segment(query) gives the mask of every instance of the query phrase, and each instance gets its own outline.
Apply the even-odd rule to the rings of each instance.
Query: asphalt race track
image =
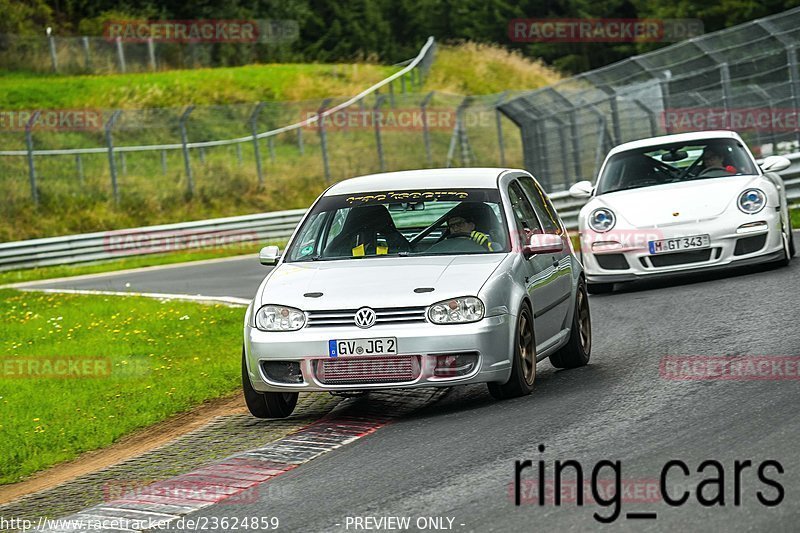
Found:
[[[268,482],[269,487],[255,487],[257,496],[234,504],[219,503],[195,513],[192,517],[278,517],[281,531],[447,530],[462,531],[497,531],[584,530],[601,526],[594,516],[618,516],[610,527],[627,530],[796,531],[800,513],[800,383],[796,357],[800,356],[800,258],[786,268],[758,267],[732,273],[637,285],[609,295],[591,296],[594,339],[591,364],[578,370],[559,371],[542,361],[533,396],[502,402],[492,400],[483,386],[454,388],[420,410]],[[50,287],[251,297],[265,270],[253,258],[54,283]],[[668,356],[723,356],[770,356],[772,361],[794,360],[794,378],[774,370],[765,379],[677,380],[664,375],[662,359]],[[609,466],[599,469],[598,501],[578,506],[568,492],[559,507],[550,501],[554,461],[578,460],[583,471],[587,501],[591,499],[592,471],[601,460],[620,461],[616,472]],[[665,487],[672,500],[687,495],[684,505],[668,506],[658,489],[662,469],[670,459],[686,463],[688,476],[677,466],[669,470]],[[533,467],[522,471],[522,505],[514,505],[515,461],[532,460]],[[539,505],[535,493],[540,459],[545,463],[545,504]],[[385,517],[409,517],[409,527],[389,528]],[[566,487],[576,491],[574,470],[571,466],[563,474]],[[622,489],[620,501],[614,498],[613,482],[618,476]],[[721,492],[725,502],[702,506],[699,500],[714,500]],[[706,460],[718,461],[719,466],[707,465],[700,474],[697,469]],[[355,408],[370,397],[348,400]],[[737,470],[735,461],[751,461]]]
[[[230,259],[192,264],[171,265],[138,270],[134,272],[102,274],[55,282],[30,284],[38,288],[96,290],[120,292],[140,292],[213,296],[228,296],[251,299],[262,280],[271,267],[266,267],[260,264],[254,254],[252,257]]]

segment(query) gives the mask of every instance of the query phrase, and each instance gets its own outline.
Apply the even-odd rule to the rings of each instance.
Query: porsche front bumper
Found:
[[[630,230],[631,233],[653,236],[640,239],[636,246],[623,246],[616,248],[604,244],[602,251],[598,250],[597,242],[603,239],[596,234],[582,235],[581,248],[586,278],[589,283],[607,283],[624,282],[717,270],[777,260],[781,258],[783,253],[782,227],[779,212],[773,208],[767,208],[756,215],[743,215],[733,220],[729,216],[700,222],[695,221],[649,229]],[[710,246],[706,248],[659,254],[651,254],[646,242],[647,238],[668,239],[698,235],[710,235]],[[762,221],[764,225],[752,225]]]

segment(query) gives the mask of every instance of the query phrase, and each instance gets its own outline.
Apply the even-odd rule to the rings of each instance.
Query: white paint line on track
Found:
[[[222,303],[234,307],[245,307],[249,305],[251,300],[241,298],[226,296],[212,296],[162,293],[152,293],[96,290],[82,289],[59,289],[37,288],[20,287],[20,290],[27,292],[39,292],[57,294],[61,293],[66,294],[73,294],[124,297],[136,296],[164,300],[190,301],[199,303],[214,304]]]
[[[248,258],[252,258],[254,262],[257,261],[255,254],[246,254],[229,257],[201,260],[150,266],[80,275],[21,282],[3,285],[0,285],[0,288],[18,288],[33,287],[53,283],[68,281],[75,281],[108,277],[144,272],[194,266],[198,266],[242,260]]]
[[[380,415],[354,418],[329,414],[287,436],[258,448],[237,454],[197,470],[142,487],[133,487],[116,497],[67,517],[49,521],[40,531],[61,532],[67,530],[76,532],[102,529],[100,525],[114,523],[114,530],[135,531],[167,529],[182,517],[219,503],[255,503],[260,499],[259,486],[307,462],[373,433],[391,421],[392,416]],[[290,441],[299,438],[318,444],[313,450],[293,446]]]

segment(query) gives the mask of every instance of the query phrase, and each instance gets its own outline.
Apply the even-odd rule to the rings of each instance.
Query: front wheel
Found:
[[[774,263],[780,266],[787,266],[789,265],[794,254],[793,237],[791,226],[789,224],[788,228],[788,235],[782,231],[781,234],[781,238],[783,246],[783,256]]]
[[[534,334],[534,326],[531,312],[527,305],[523,305],[517,319],[511,377],[507,382],[502,384],[496,383],[487,383],[489,391],[495,399],[505,399],[527,395],[532,392],[536,374],[536,348]]]
[[[550,356],[550,363],[557,368],[574,368],[586,365],[590,358],[592,340],[591,325],[591,319],[587,292],[585,282],[581,279],[578,285],[569,340],[564,346]]]
[[[245,401],[249,411],[254,417],[263,419],[270,418],[286,418],[292,413],[297,403],[299,394],[296,392],[270,392],[262,393],[255,390],[252,386],[247,369],[244,350],[243,348],[242,359],[242,382]]]

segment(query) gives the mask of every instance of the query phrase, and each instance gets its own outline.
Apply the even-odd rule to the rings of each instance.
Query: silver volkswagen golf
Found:
[[[261,263],[275,266],[264,279],[245,315],[242,367],[244,394],[250,413],[259,418],[286,417],[294,410],[299,391],[327,391],[345,394],[357,391],[487,383],[491,395],[499,399],[528,395],[533,389],[537,363],[547,357],[556,368],[571,368],[588,364],[591,347],[591,320],[583,272],[563,224],[546,194],[530,173],[520,170],[470,168],[417,170],[370,175],[342,181],[326,190],[306,213],[282,255],[276,246],[264,248],[260,254]]]

